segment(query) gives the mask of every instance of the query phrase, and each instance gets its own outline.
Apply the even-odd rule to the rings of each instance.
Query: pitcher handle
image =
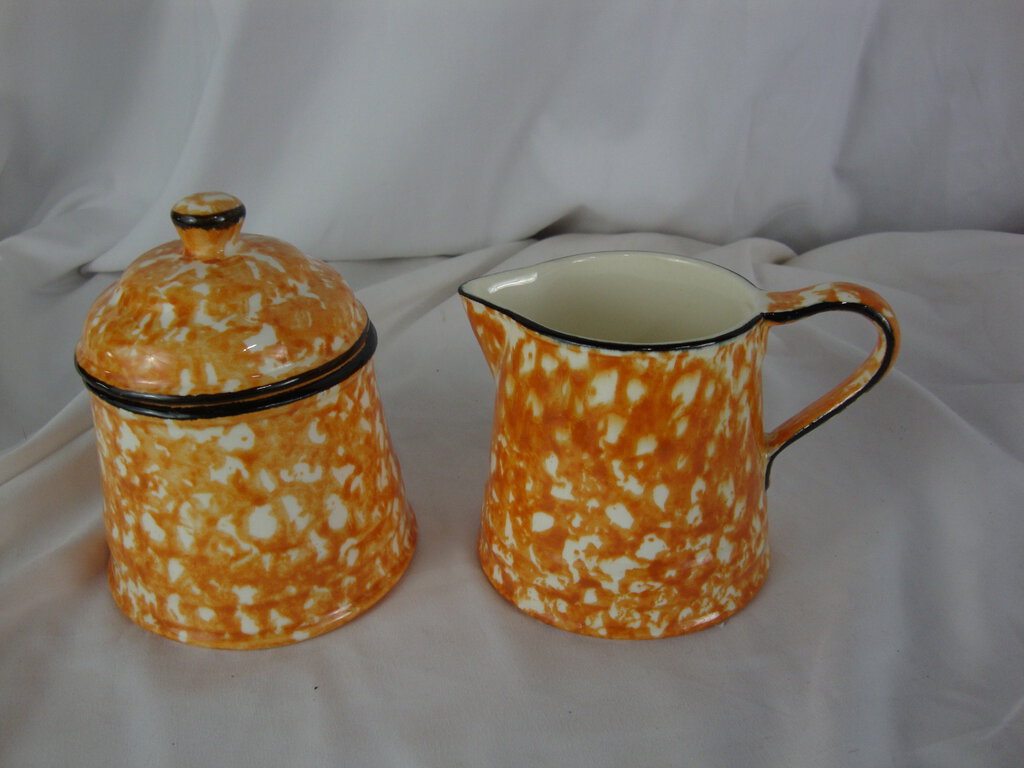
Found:
[[[766,482],[767,487],[772,463],[780,451],[797,439],[838,413],[878,382],[891,366],[898,353],[901,335],[898,323],[890,305],[875,291],[853,283],[836,282],[822,284],[799,290],[767,293],[767,308],[762,317],[772,325],[785,324],[827,311],[851,311],[865,316],[877,326],[878,337],[873,351],[845,380],[765,435],[767,453]]]

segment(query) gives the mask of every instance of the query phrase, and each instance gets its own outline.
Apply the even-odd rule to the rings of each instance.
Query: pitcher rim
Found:
[[[747,288],[761,295],[765,292],[743,275],[729,268],[701,259],[668,252],[642,249],[609,249],[607,250],[571,254],[530,265],[484,274],[463,282],[458,289],[458,294],[467,300],[478,303],[507,317],[529,330],[560,341],[589,348],[615,351],[656,352],[693,349],[714,346],[744,335],[761,323],[765,316],[765,309],[758,310],[746,321],[721,333],[704,337],[679,341],[639,342],[605,340],[561,331],[502,306],[470,291],[467,287],[472,283],[512,273],[570,260],[611,255],[625,255],[632,254],[665,257],[723,271],[742,281]]]

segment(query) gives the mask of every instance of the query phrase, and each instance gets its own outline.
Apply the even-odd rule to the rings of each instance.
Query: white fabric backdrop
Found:
[[[779,239],[800,250],[866,231],[966,228],[1019,229],[1024,225],[1024,137],[1024,7],[1011,0],[850,0],[823,4],[814,0],[584,0],[313,1],[202,2],[198,0],[7,0],[0,12],[0,158],[0,232],[8,235],[36,227],[59,238],[74,233],[99,270],[119,268],[165,235],[168,203],[201,188],[226,188],[249,202],[253,231],[271,230],[313,252],[339,257],[453,254],[529,236],[551,226],[567,231],[664,231],[721,243],[756,234]]]
[[[198,765],[591,766],[1017,766],[1024,751],[1024,611],[1022,570],[1024,489],[1024,347],[1019,297],[1024,289],[1024,236],[981,232],[869,235],[798,255],[773,241],[749,240],[718,249],[663,235],[570,236],[493,248],[454,259],[427,259],[381,275],[382,262],[338,264],[356,283],[383,339],[375,357],[388,419],[421,531],[416,557],[400,584],[370,613],[325,636],[290,647],[258,652],[211,651],[178,645],[141,630],[119,614],[107,591],[97,458],[84,396],[77,397],[45,427],[0,457],[0,761],[3,765],[162,766]],[[781,453],[768,497],[773,561],[768,583],[751,604],[722,626],[679,638],[645,642],[596,640],[558,631],[516,612],[491,589],[476,563],[474,544],[486,472],[493,386],[453,291],[462,280],[482,272],[587,250],[628,247],[695,253],[736,270],[769,289],[791,288],[832,279],[859,279],[889,297],[904,325],[905,349],[893,373],[853,407]],[[794,411],[860,361],[873,334],[862,320],[817,318],[774,331],[765,373],[773,423]],[[49,342],[38,331],[22,334],[34,344]]]
[[[1016,766],[1024,762],[1024,313],[1024,98],[1024,6],[1016,2],[936,0],[594,2],[253,2],[6,0],[0,17],[0,765],[541,765]],[[606,248],[648,248],[709,257],[774,291],[838,278],[866,283],[891,300],[904,326],[904,349],[893,373],[855,406],[780,455],[769,496],[774,562],[765,591],[723,627],[681,638],[641,643],[590,640],[552,629],[516,613],[484,581],[473,549],[487,458],[493,388],[454,294],[459,282],[489,270]],[[376,360],[387,415],[422,532],[415,561],[397,588],[368,615],[326,636],[288,648],[246,654],[189,648],[152,636],[123,619],[106,593],[98,466],[85,399],[70,363],[87,305],[136,254],[173,236],[166,214],[177,198],[205,187],[229,190],[248,203],[247,230],[280,236],[335,264],[359,292],[382,336]],[[855,319],[816,318],[774,332],[766,374],[770,421],[778,422],[835,381],[863,355],[872,333]]]

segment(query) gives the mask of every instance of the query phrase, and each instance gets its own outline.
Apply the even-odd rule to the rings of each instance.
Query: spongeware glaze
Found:
[[[685,633],[720,621],[747,603],[764,583],[769,562],[764,485],[765,457],[761,438],[760,361],[768,330],[763,326],[728,343],[688,352],[620,352],[554,341],[480,305],[466,301],[470,321],[481,343],[501,360],[489,482],[486,487],[479,550],[483,571],[498,591],[525,612],[563,629],[610,638],[651,638]]]
[[[245,206],[229,195],[206,193],[183,199],[171,213],[182,240],[150,250],[129,267],[118,282],[99,297],[87,317],[75,360],[90,391],[104,490],[104,517],[110,554],[108,573],[113,598],[128,617],[149,630],[181,642],[223,648],[261,648],[304,640],[341,625],[366,611],[397,582],[413,556],[416,528],[384,417],[371,358],[377,338],[365,311],[337,271],[276,239],[239,233]]]
[[[611,252],[576,256],[472,280],[460,288],[468,318],[497,384],[489,477],[483,505],[478,554],[485,573],[498,592],[524,612],[562,629],[601,637],[644,639],[682,634],[719,623],[749,602],[765,582],[769,564],[765,492],[772,460],[786,445],[844,408],[886,373],[899,347],[898,325],[887,303],[871,290],[848,283],[832,283],[792,292],[764,293],[735,273],[704,262],[664,254]],[[771,432],[763,430],[761,370],[771,326],[830,310],[855,311],[875,322],[879,336],[872,354],[841,383]]]
[[[92,405],[103,475],[107,537],[111,552],[109,579],[116,602],[131,619],[154,632],[182,642],[225,648],[258,648],[305,640],[353,619],[382,597],[398,580],[412,556],[416,531],[379,401],[371,362],[352,378],[308,399],[243,417],[179,421],[128,413],[93,396]]]
[[[79,365],[109,385],[130,391],[187,395],[233,392],[269,384],[328,362],[352,346],[367,323],[366,312],[338,273],[326,263],[308,258],[292,246],[267,236],[242,234],[219,260],[211,261],[184,256],[182,242],[167,243],[144,254],[126,270],[121,279],[100,295],[87,319],[77,351]]]

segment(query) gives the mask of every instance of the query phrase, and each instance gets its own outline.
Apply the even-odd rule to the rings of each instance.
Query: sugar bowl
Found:
[[[199,193],[180,200],[170,214],[180,238],[144,253],[95,301],[86,318],[74,362],[90,393],[104,490],[104,518],[110,554],[108,578],[115,601],[126,615],[145,628],[183,643],[222,648],[260,648],[290,643],[322,634],[360,615],[394,587],[415,551],[416,527],[385,421],[373,367],[376,333],[364,308],[336,269],[275,238],[241,233],[245,209],[237,198],[221,193]]]

